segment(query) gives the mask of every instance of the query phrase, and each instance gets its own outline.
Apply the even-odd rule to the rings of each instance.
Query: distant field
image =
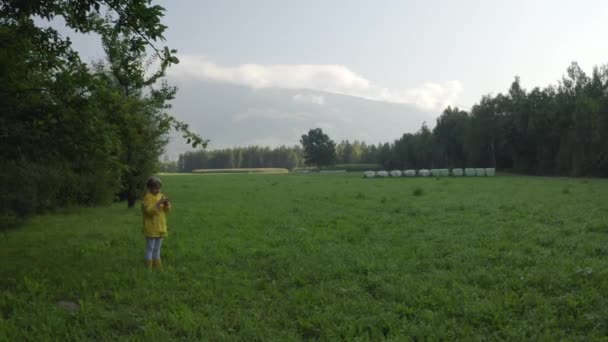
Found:
[[[379,170],[383,170],[383,166],[379,164],[369,163],[360,163],[358,164],[354,163],[352,164],[337,164],[330,166],[322,167],[321,170],[335,170],[358,171],[367,171],[369,170],[374,171]],[[319,171],[319,169],[315,167],[303,167],[294,169],[297,171],[302,170]]]
[[[242,174],[265,173],[271,173],[275,174],[280,173],[288,173],[289,171],[284,168],[235,168],[231,169],[201,169],[193,170],[192,173],[201,174],[214,174],[218,173],[227,174]]]
[[[103,208],[76,209],[71,212],[34,218],[23,227],[0,236],[0,341],[79,340],[278,340],[466,340],[606,340],[608,328],[608,180],[528,177],[363,179],[359,173],[343,174],[227,175],[223,177],[203,177],[196,175],[163,176],[164,192],[173,200],[174,210],[169,218],[170,234],[163,246],[165,269],[161,272],[147,272],[142,263],[144,245],[139,211],[119,204]],[[59,300],[70,304],[72,312],[57,307]]]

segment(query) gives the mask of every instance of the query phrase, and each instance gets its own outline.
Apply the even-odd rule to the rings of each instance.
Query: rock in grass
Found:
[[[364,178],[374,178],[375,176],[375,172],[373,171],[365,171],[364,174]]]
[[[67,312],[74,313],[80,310],[80,304],[77,302],[73,300],[61,300],[57,302],[57,306],[66,311]]]
[[[486,176],[495,176],[495,168],[485,168],[485,172]]]
[[[475,169],[473,168],[465,168],[465,175],[468,176],[475,176],[476,174]]]
[[[402,176],[402,172],[399,170],[393,170],[390,172],[390,176],[393,177],[400,177]]]
[[[456,168],[452,169],[452,175],[455,176],[462,176],[463,174],[463,169],[461,168]]]
[[[431,175],[431,172],[427,169],[422,169],[418,171],[418,175],[425,177],[427,177]]]

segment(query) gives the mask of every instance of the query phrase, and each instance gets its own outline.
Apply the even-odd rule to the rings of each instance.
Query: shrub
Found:
[[[72,205],[93,205],[110,203],[114,197],[114,193],[118,190],[118,173],[109,171],[103,167],[92,170],[81,170],[79,174],[66,163],[57,163],[51,164],[5,161],[1,166],[3,171],[1,180],[4,186],[0,211],[0,226],[9,227],[19,223],[28,216],[38,213],[42,213],[62,207]]]

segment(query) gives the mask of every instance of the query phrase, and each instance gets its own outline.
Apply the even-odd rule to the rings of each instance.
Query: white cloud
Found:
[[[335,93],[360,97],[373,100],[412,104],[423,110],[441,110],[448,105],[454,105],[463,90],[461,83],[456,80],[448,81],[441,83],[427,83],[415,88],[403,89],[390,89],[373,84],[362,76],[341,65],[269,65],[245,64],[231,67],[221,66],[203,56],[179,55],[180,63],[169,70],[171,76],[186,80],[192,79],[223,82],[257,88],[271,88],[308,89]],[[296,101],[305,101],[323,105],[324,101],[323,97],[303,96],[292,99]]]
[[[419,87],[398,91],[394,91],[384,88],[382,90],[382,97],[388,101],[408,103],[414,104],[421,109],[430,110],[437,109],[441,110],[450,105],[454,105],[458,99],[463,90],[462,84],[456,80],[443,82],[442,84],[434,83],[426,83]]]
[[[232,122],[236,123],[252,119],[270,119],[293,120],[302,121],[308,117],[308,115],[304,113],[297,113],[282,111],[270,108],[261,109],[257,108],[250,108],[243,112],[237,114],[232,118]]]
[[[337,127],[335,125],[335,124],[328,122],[317,122],[314,124],[314,128],[315,127],[321,128],[327,131],[330,131]]]
[[[277,138],[273,137],[263,137],[265,138],[252,139],[247,141],[242,144],[242,146],[268,146],[277,147],[282,145],[287,146],[299,145],[299,141],[296,139]]]
[[[293,101],[296,102],[309,103],[316,104],[320,106],[324,105],[325,103],[325,99],[322,95],[304,94],[297,94],[293,96]]]

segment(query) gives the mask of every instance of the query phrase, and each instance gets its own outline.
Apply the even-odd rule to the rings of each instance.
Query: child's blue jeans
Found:
[[[146,255],[145,253],[146,260],[159,260],[160,258],[160,254],[162,243],[163,238],[159,237],[160,238],[152,238],[146,237]]]

